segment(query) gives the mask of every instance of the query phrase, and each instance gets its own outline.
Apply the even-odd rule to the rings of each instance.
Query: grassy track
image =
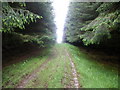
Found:
[[[65,54],[64,47],[61,45],[56,45],[53,49],[53,51],[51,53],[51,58],[50,56],[51,61],[47,63],[46,67],[42,70],[36,74],[38,74],[38,76],[29,82],[29,83],[25,86],[30,88],[33,87],[43,88],[45,87],[54,88],[52,87],[56,88],[67,87],[67,86],[69,83],[71,76],[71,72],[70,63],[68,57],[66,57],[66,52]],[[68,75],[70,76],[65,77],[65,72]]]
[[[8,88],[16,87],[24,78],[25,76],[29,75],[34,71],[41,65],[45,65],[43,67],[39,68],[39,71],[35,72],[36,76],[30,80],[24,86],[24,87],[29,88],[64,88],[68,87],[69,88],[74,88],[73,79],[70,61],[70,57],[68,57],[65,51],[65,50],[68,52],[72,59],[75,65],[75,69],[77,70],[78,78],[80,85],[84,88],[117,88],[118,86],[118,73],[116,68],[108,66],[104,66],[104,65],[98,62],[92,58],[82,50],[81,50],[74,46],[67,44],[56,44],[52,49],[51,47],[50,52],[49,54],[49,50],[45,51],[44,50],[44,55],[41,55],[37,57],[32,57],[19,63],[14,64],[3,68],[3,87]],[[50,62],[44,63],[47,59]]]

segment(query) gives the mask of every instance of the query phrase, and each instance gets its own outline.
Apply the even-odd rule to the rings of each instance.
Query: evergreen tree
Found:
[[[115,30],[119,30],[120,18],[120,9],[119,11],[120,6],[119,3],[115,2],[107,3],[102,3],[98,2],[94,3],[93,2],[83,3],[74,2],[70,4],[70,8],[69,10],[68,17],[66,25],[67,31],[66,29],[66,34],[65,34],[67,38],[65,39],[69,42],[77,42],[82,40],[83,41],[85,45],[94,44],[98,44],[103,41],[111,38],[111,32]]]

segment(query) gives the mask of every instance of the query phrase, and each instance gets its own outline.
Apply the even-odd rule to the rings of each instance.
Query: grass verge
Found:
[[[98,62],[97,60],[90,57],[87,53],[80,49],[72,45],[66,44],[65,43],[65,47],[67,47],[67,48],[71,54],[72,58],[74,62],[78,73],[80,74],[79,81],[83,88],[118,88],[118,72],[117,68],[111,67],[113,66],[107,66]]]

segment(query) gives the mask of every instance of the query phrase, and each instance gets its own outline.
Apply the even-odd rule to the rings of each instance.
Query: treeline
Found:
[[[71,2],[69,8],[69,10],[66,22],[65,29],[65,41],[71,43],[84,43],[84,45],[103,45],[107,47],[113,47],[115,46],[116,48],[120,46],[120,11],[120,2],[89,2],[85,3],[75,2]]]
[[[50,2],[15,2],[2,2],[2,21],[3,25],[1,30],[0,30],[2,33],[2,43],[3,53],[8,51],[10,50],[23,48],[34,47],[39,47],[43,48],[44,47],[48,47],[53,44],[55,43],[55,28],[56,28],[53,20],[54,16],[52,11],[52,7]]]

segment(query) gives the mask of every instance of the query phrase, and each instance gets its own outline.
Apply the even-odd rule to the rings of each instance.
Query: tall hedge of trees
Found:
[[[116,39],[116,41],[120,39],[120,6],[120,2],[89,2],[85,3],[75,2],[71,2],[70,5],[68,14],[65,27],[66,34],[65,32],[66,40],[67,41],[71,43],[77,42],[81,42],[82,41],[85,45],[96,44],[100,44],[108,41],[113,40],[113,43]]]

